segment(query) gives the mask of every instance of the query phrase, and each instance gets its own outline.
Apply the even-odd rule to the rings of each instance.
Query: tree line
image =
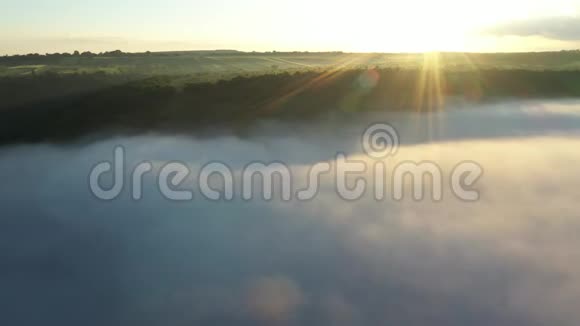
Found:
[[[93,134],[105,135],[148,132],[193,133],[222,128],[240,131],[260,120],[307,121],[332,113],[346,117],[366,111],[403,111],[426,112],[445,109],[449,99],[478,103],[500,98],[580,97],[580,71],[481,70],[477,71],[428,71],[413,69],[353,69],[349,70],[308,71],[236,77],[228,80],[176,84],[173,77],[157,77],[134,79],[103,75],[51,75],[22,78],[0,78],[0,144],[47,141],[69,141]]]

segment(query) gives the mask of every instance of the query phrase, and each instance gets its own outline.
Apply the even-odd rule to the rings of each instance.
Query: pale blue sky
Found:
[[[417,51],[434,49],[445,50],[500,51],[555,49],[579,47],[580,35],[574,36],[580,6],[577,0],[496,0],[477,2],[449,0],[430,1],[424,0],[389,1],[385,0],[360,0],[353,2],[322,0],[315,1],[299,0],[288,1],[264,0],[164,0],[86,1],[76,0],[0,0],[0,54],[36,52],[69,52],[76,49],[98,51],[121,49],[127,51],[232,48],[243,50],[313,50],[378,51]],[[510,28],[512,22],[518,23],[517,28]],[[490,25],[503,27],[489,30]],[[558,37],[559,33],[566,34],[566,38]],[[563,31],[561,18],[566,23]]]

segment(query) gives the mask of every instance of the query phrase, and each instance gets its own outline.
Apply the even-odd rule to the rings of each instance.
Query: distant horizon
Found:
[[[322,50],[318,51],[314,50],[272,50],[268,51],[248,50],[240,50],[232,48],[216,48],[214,49],[209,48],[205,49],[181,50],[156,50],[134,51],[126,51],[119,49],[113,49],[101,51],[84,50],[78,50],[58,52],[51,52],[41,53],[37,52],[21,53],[0,53],[1,57],[36,55],[43,56],[49,55],[68,54],[73,55],[75,52],[84,53],[88,52],[96,55],[108,53],[112,53],[118,51],[125,54],[144,54],[149,53],[153,54],[172,53],[221,52],[229,52],[249,54],[293,53],[296,54],[339,53],[344,54],[408,54],[447,53],[451,54],[456,53],[483,54],[505,54],[546,53],[569,52],[580,52],[580,48],[574,49],[547,50],[529,51],[436,51],[393,51],[389,52],[373,51],[354,51],[332,50]]]

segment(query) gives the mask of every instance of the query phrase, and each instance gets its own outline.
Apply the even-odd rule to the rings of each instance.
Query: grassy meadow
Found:
[[[157,53],[125,53],[114,51],[100,54],[88,53],[13,56],[0,58],[0,143],[76,139],[97,131],[118,132],[170,131],[192,132],[219,127],[239,129],[261,120],[305,120],[336,113],[346,116],[366,111],[398,111],[433,112],[445,109],[448,103],[478,103],[504,99],[572,98],[580,97],[580,51],[530,53],[503,53],[493,54],[459,53],[395,54],[367,53],[362,54],[337,52],[319,53],[250,53],[231,51],[165,52]]]
[[[320,68],[351,68],[370,67],[411,69],[423,66],[424,55],[415,53],[386,54],[380,53],[369,53],[365,54],[336,52],[318,53],[299,52],[285,53],[272,52],[264,53],[231,51],[216,51],[167,52],[147,53],[124,53],[116,51],[95,54],[88,52],[76,54],[28,55],[0,57],[0,76],[22,76],[47,73],[68,74],[86,74],[95,73],[145,75],[206,75],[210,78],[224,74],[269,73],[281,70],[286,71]],[[480,54],[476,53],[440,53],[442,67],[452,69],[500,69],[561,70],[580,69],[580,51],[564,51],[560,52]]]

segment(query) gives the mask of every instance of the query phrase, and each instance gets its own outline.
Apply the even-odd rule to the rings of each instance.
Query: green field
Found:
[[[214,78],[236,74],[270,73],[280,71],[297,71],[313,69],[339,68],[362,68],[369,67],[410,69],[421,67],[424,61],[424,54],[364,54],[335,52],[327,53],[251,53],[231,51],[194,51],[188,52],[133,53],[112,52],[101,54],[91,54],[79,55],[63,54],[42,56],[34,55],[0,57],[0,76],[20,76],[47,73],[70,74],[95,73],[141,75],[193,75]],[[464,70],[481,69],[580,70],[580,51],[563,51],[561,52],[485,54],[471,53],[439,53],[439,63],[442,68]]]
[[[188,132],[217,127],[241,129],[263,119],[307,121],[330,113],[346,115],[372,111],[402,111],[425,112],[441,110],[453,102],[478,103],[503,99],[580,98],[580,51],[502,54],[444,53],[410,54],[297,53],[247,53],[228,51],[141,53],[70,54],[0,57],[0,144],[26,141],[67,140],[84,136],[96,131],[135,132],[170,130]]]

